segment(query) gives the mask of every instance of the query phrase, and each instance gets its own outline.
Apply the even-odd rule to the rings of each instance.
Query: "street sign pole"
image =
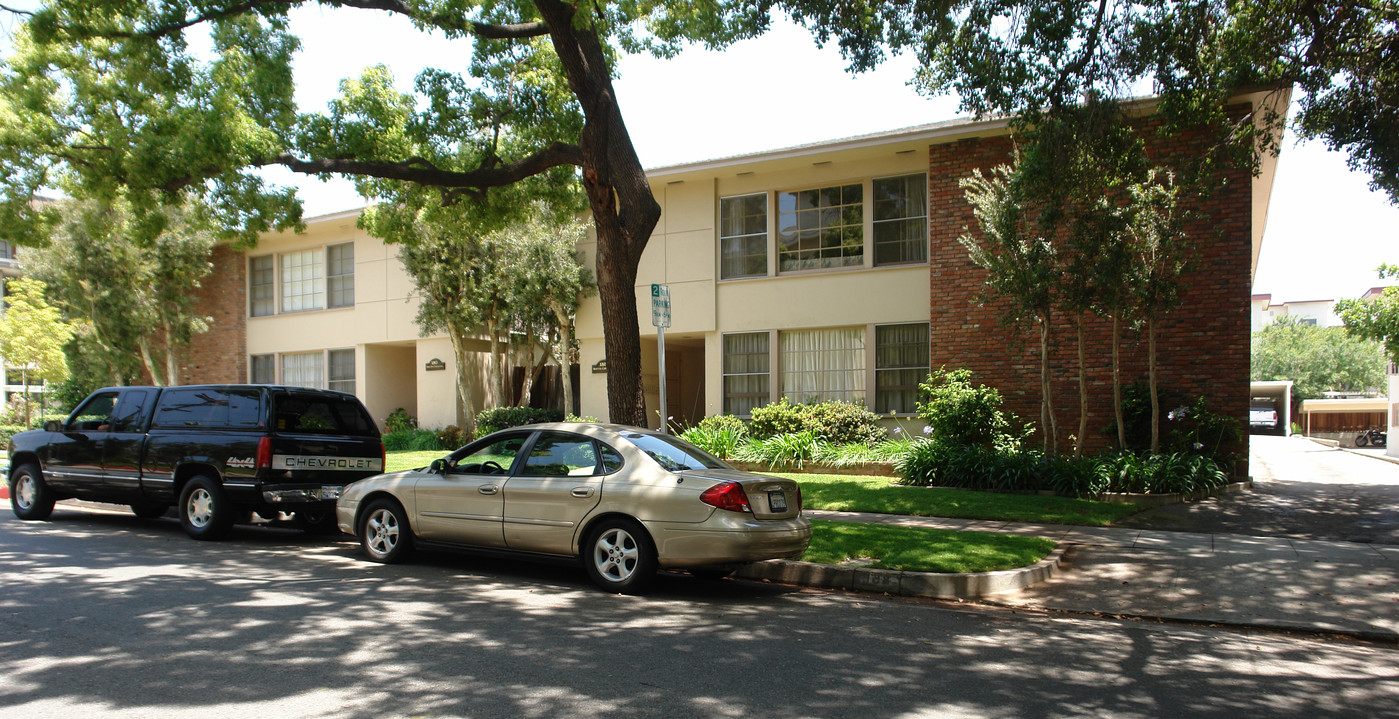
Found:
[[[664,284],[652,284],[652,308],[653,312],[652,321],[658,332],[659,390],[659,402],[660,430],[663,434],[669,432],[668,422],[666,366],[665,347],[665,328],[671,325],[670,308],[670,300],[668,286]]]

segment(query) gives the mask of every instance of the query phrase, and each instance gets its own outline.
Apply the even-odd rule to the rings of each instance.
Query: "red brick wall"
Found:
[[[218,245],[212,255],[213,269],[196,292],[198,312],[212,318],[208,332],[196,336],[183,354],[180,370],[180,384],[225,383],[242,383],[247,381],[246,332],[246,260],[244,254],[226,245]]]
[[[975,218],[957,182],[976,169],[1009,162],[1009,138],[978,138],[929,147],[931,324],[931,366],[968,367],[977,381],[1000,389],[1010,410],[1039,424],[1039,340],[1034,327],[1020,332],[1000,325],[999,304],[978,305],[986,272],[969,261],[967,251],[957,240],[967,227],[975,229]],[[1201,254],[1183,285],[1180,304],[1165,318],[1158,339],[1158,386],[1190,395],[1207,394],[1212,410],[1235,418],[1246,428],[1249,409],[1251,221],[1251,178],[1246,168],[1229,172],[1209,200],[1197,209],[1204,218],[1192,227]],[[1084,443],[1087,453],[1115,444],[1115,435],[1105,432],[1113,419],[1110,332],[1109,322],[1094,318],[1087,334],[1089,417]],[[1054,324],[1051,354],[1052,387],[1061,453],[1073,451],[1069,435],[1077,433],[1079,414],[1075,331],[1062,317]],[[1122,376],[1124,386],[1148,376],[1145,332],[1123,331]],[[1148,152],[1156,160],[1166,154],[1198,151],[1204,138],[1185,136],[1164,140],[1148,135]]]

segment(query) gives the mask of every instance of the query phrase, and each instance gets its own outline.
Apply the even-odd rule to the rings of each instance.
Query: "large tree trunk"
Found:
[[[167,386],[163,380],[159,365],[154,361],[151,350],[149,338],[144,336],[138,340],[138,346],[142,363],[152,380],[152,384],[156,386]]]
[[[641,255],[661,212],[628,134],[613,89],[607,55],[594,30],[576,21],[576,6],[557,0],[535,0],[535,4],[550,29],[550,36],[573,93],[579,99],[585,120],[579,143],[583,158],[583,179],[597,233],[597,275],[604,330],[609,417],[612,422],[637,426],[647,425],[642,381],[640,336],[636,306],[635,284]]]

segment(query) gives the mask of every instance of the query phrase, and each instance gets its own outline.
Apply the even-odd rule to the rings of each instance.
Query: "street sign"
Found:
[[[671,326],[671,309],[668,285],[652,283],[651,287],[652,305],[652,323],[654,327],[664,328]]]

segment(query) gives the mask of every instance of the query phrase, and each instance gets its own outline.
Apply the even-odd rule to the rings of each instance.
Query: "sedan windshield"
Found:
[[[722,461],[685,441],[667,436],[633,433],[625,433],[625,438],[669,472],[699,469],[719,469],[728,467]]]

